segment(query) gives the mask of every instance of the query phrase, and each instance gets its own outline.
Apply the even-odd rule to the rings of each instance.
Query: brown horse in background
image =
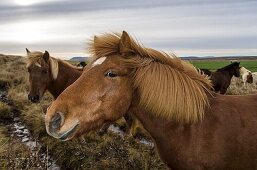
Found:
[[[160,156],[165,163],[172,169],[196,170],[203,169],[231,169],[236,170],[257,169],[257,95],[233,96],[216,94],[210,91],[211,85],[208,79],[198,73],[192,65],[173,56],[151,49],[142,47],[131,38],[127,33],[123,32],[122,34],[105,34],[92,41],[90,50],[95,59],[85,67],[83,74],[54,101],[48,110],[45,117],[45,123],[48,134],[61,140],[68,140],[101,127],[106,122],[113,122],[128,112],[132,112],[141,122],[154,140]]]
[[[41,99],[47,89],[52,94],[55,99],[70,85],[77,80],[82,73],[83,68],[79,68],[72,65],[62,60],[54,58],[49,55],[48,51],[45,51],[45,53],[39,52],[31,52],[26,48],[27,54],[27,68],[29,73],[30,91],[27,98],[33,102],[37,102]]]
[[[232,62],[232,63],[224,67],[219,69],[211,74],[210,78],[212,82],[215,92],[220,92],[220,94],[225,94],[231,82],[231,79],[234,75],[236,77],[240,77],[240,62]]]

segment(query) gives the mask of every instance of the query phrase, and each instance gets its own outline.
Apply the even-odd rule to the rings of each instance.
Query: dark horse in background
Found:
[[[211,74],[210,78],[212,82],[215,92],[220,92],[220,94],[225,94],[231,82],[231,78],[234,76],[236,77],[240,77],[240,62],[233,62],[231,64],[219,69]]]
[[[212,72],[208,69],[203,68],[199,68],[199,72],[202,74],[209,76],[211,76]]]
[[[82,61],[75,66],[80,67],[84,68],[86,65],[87,65],[85,61]]]

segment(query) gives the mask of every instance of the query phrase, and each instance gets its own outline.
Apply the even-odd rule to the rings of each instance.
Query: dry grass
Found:
[[[30,150],[24,145],[19,142],[15,139],[7,136],[7,131],[4,126],[0,124],[0,165],[1,169],[24,169],[22,170],[31,169],[38,169],[40,165],[39,159],[38,155],[33,157],[31,157],[32,154]]]
[[[0,55],[0,71],[1,69],[0,75],[1,79],[0,80],[0,87],[4,86],[8,87],[8,97],[12,100],[13,100],[15,104],[18,108],[23,108],[24,104],[28,104],[27,96],[28,84],[28,77],[26,71],[25,63],[25,59],[21,57],[17,56],[4,56]]]
[[[11,110],[10,106],[5,103],[4,103],[0,101],[0,118],[3,119],[10,119],[11,118],[10,113]]]
[[[257,93],[257,89],[255,85],[253,84],[251,84],[247,83],[246,86],[244,86],[242,80],[238,78],[233,77],[231,81],[231,83],[226,94],[233,95],[239,95],[252,94]]]

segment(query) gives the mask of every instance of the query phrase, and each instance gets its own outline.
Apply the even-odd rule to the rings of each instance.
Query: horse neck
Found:
[[[201,130],[202,123],[188,124],[176,122],[172,120],[161,118],[152,113],[147,112],[145,109],[137,105],[138,100],[133,100],[131,107],[129,111],[134,114],[135,117],[141,122],[144,127],[150,134],[154,141],[160,156],[163,161],[167,163],[168,166],[172,169],[180,169],[181,163],[175,159],[170,158],[176,158],[184,154],[189,153],[195,148],[190,142],[194,141],[198,141],[198,136],[201,136],[202,132],[199,133]],[[209,121],[213,121],[211,116],[205,114],[205,124],[209,124]],[[209,94],[208,96],[209,100],[212,105],[213,100],[217,100]],[[206,112],[210,112],[208,107]],[[191,148],[185,147],[191,145]],[[199,143],[195,142],[197,145]]]
[[[75,68],[70,66],[69,65],[62,62],[58,61],[58,74],[56,79],[51,81],[51,82],[48,88],[48,91],[52,94],[55,99],[70,85],[77,80],[82,73],[82,72]]]
[[[225,75],[225,74],[229,75],[230,79],[232,78],[234,74],[233,70],[224,70],[220,71]]]
[[[188,124],[186,128],[183,124],[179,124],[174,122],[170,120],[160,118],[151,113],[148,112],[142,108],[138,107],[136,107],[130,110],[134,115],[142,124],[144,128],[148,131],[154,141],[156,147],[160,157],[171,169],[178,169],[177,164],[177,162],[172,162],[177,159],[169,159],[171,158],[175,158],[177,157],[179,152],[183,152],[183,150],[178,147],[178,143],[182,143],[177,140],[178,139],[182,137],[188,138],[191,130]],[[184,133],[180,130],[183,129]],[[188,141],[186,138],[184,141]]]

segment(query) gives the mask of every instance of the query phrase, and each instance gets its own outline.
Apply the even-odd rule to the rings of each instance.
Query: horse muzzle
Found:
[[[28,98],[31,102],[35,103],[39,102],[40,98],[39,95],[30,95],[29,93]]]
[[[59,112],[56,112],[54,116],[52,117],[50,121],[47,125],[47,133],[51,136],[58,139],[63,140],[63,141],[71,139],[74,135],[77,130],[79,125],[78,121],[73,124],[73,125],[68,128],[64,130],[62,130],[62,127],[64,123],[64,118],[63,113]]]

